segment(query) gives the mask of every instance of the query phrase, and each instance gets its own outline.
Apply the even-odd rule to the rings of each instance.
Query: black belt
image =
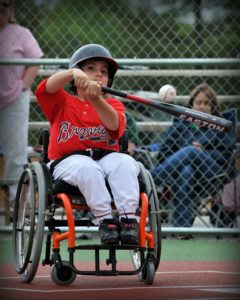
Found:
[[[112,153],[117,151],[103,149],[95,148],[97,149],[92,149],[86,150],[76,151],[69,154],[63,156],[53,161],[50,165],[50,173],[52,174],[54,170],[54,167],[63,160],[68,157],[74,155],[78,154],[79,155],[84,155],[90,157],[94,160],[98,160],[102,158],[108,154]]]

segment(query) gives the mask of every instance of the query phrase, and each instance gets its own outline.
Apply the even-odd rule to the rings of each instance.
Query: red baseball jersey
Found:
[[[105,100],[113,107],[118,114],[119,118],[119,129],[116,131],[112,131],[106,128],[103,124],[91,102],[87,100],[83,102],[73,95],[69,94],[63,88],[54,93],[48,93],[45,88],[47,80],[46,78],[38,86],[35,93],[39,104],[43,112],[50,123],[50,139],[48,151],[48,156],[50,160],[54,160],[65,155],[70,154],[75,151],[98,148],[106,149],[115,151],[119,151],[119,139],[122,135],[126,127],[126,119],[124,114],[125,110],[125,106],[118,100],[113,98],[109,98]]]

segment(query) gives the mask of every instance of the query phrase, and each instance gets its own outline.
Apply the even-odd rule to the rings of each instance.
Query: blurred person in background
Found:
[[[9,65],[0,65],[1,80],[0,81],[0,126],[1,130],[0,141],[3,150],[5,167],[4,174],[4,178],[19,179],[24,166],[27,162],[28,128],[28,123],[31,86],[38,73],[39,66]],[[0,0],[0,59],[42,58],[43,53],[32,33],[26,28],[17,24],[14,19],[14,13],[13,2],[10,0]],[[17,185],[10,185],[10,204],[13,205],[16,193]]]
[[[224,172],[228,165],[229,159],[232,155],[234,147],[234,133],[226,133],[217,131],[204,127],[199,127],[195,124],[178,119],[174,119],[173,124],[167,129],[164,140],[159,146],[158,161],[158,165],[150,171],[157,186],[159,187],[167,185],[171,189],[172,201],[174,208],[172,221],[174,226],[181,227],[192,227],[200,195],[207,193],[212,189],[217,188],[211,179]],[[189,107],[202,112],[219,116],[219,110],[220,110],[218,97],[211,87],[204,82],[194,88],[190,95],[189,103]],[[204,185],[198,184],[205,181]]]
[[[237,223],[238,212],[240,211],[240,174],[239,171],[235,178],[224,186],[223,190],[217,193],[213,200],[211,208],[212,213],[210,216],[210,220],[213,226],[218,227],[226,227],[231,228],[238,224]]]
[[[133,115],[126,111],[125,114],[127,122],[127,126],[126,126],[128,134],[128,150],[131,156],[134,156],[134,152],[136,147],[138,146],[140,142],[139,135],[139,128]]]

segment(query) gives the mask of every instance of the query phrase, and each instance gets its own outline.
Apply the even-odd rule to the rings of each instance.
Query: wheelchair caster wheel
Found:
[[[73,283],[76,278],[76,273],[74,273],[71,267],[67,261],[63,261],[62,264],[63,264],[62,268],[58,268],[54,265],[51,272],[51,278],[55,284],[60,285],[69,285]]]
[[[144,284],[151,285],[153,283],[155,275],[155,266],[153,262],[153,261],[150,260],[146,262],[146,264],[143,269],[142,274],[142,281],[146,283]]]

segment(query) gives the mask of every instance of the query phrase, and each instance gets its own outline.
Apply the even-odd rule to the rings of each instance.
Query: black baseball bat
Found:
[[[167,113],[175,116],[186,121],[194,123],[199,126],[210,128],[218,131],[229,132],[233,125],[231,121],[209,114],[185,107],[172,104],[141,97],[131,94],[126,93],[112,88],[102,87],[102,92],[107,93],[124,98],[140,103],[154,107]]]

